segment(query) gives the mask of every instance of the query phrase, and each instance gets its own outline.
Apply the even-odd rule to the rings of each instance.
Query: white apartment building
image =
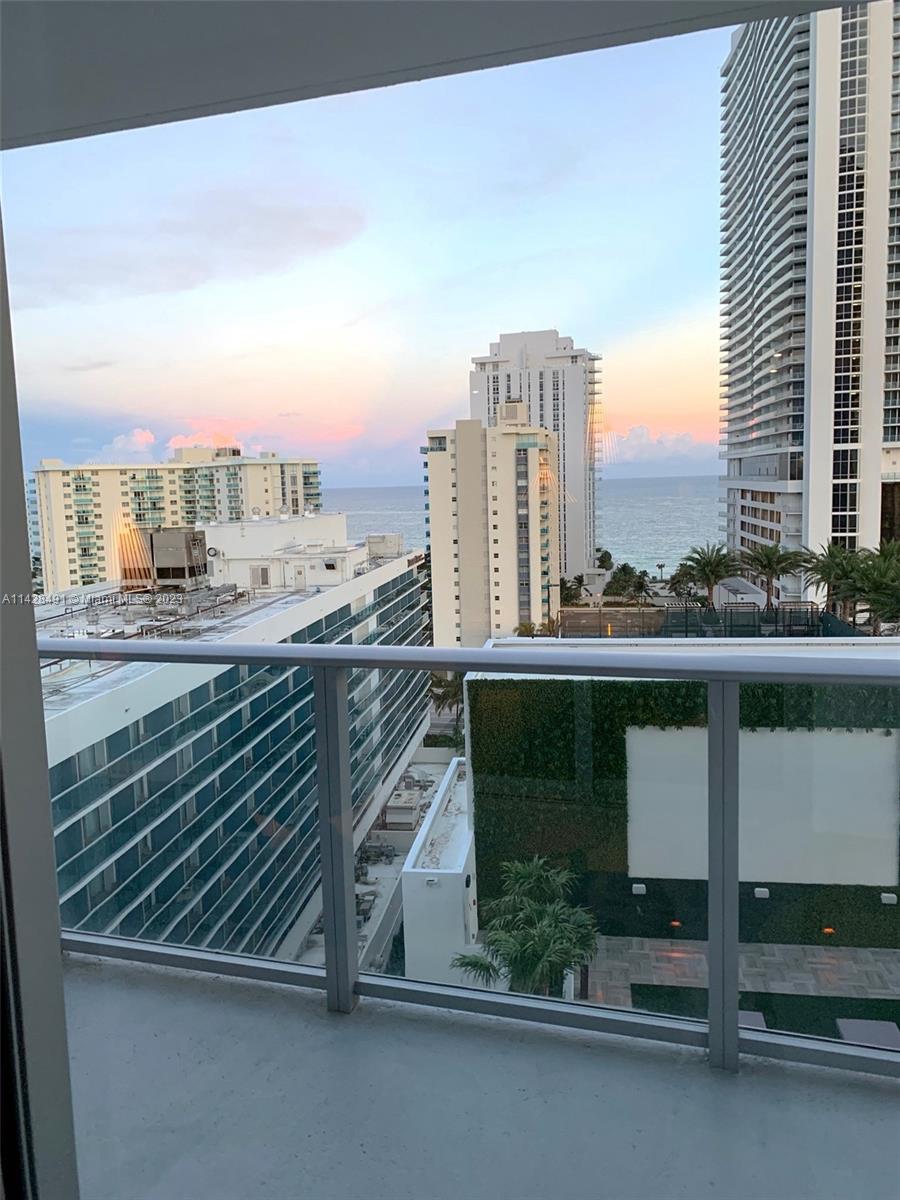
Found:
[[[895,64],[900,50],[900,22],[889,0],[752,23],[737,31],[722,71],[722,316],[724,493],[727,542],[734,551],[770,542],[816,548],[833,540],[852,548],[876,546],[881,538],[900,536],[900,288],[900,132],[893,132],[900,112],[900,84]],[[781,598],[799,594],[801,580],[784,579]]]
[[[26,480],[26,512],[29,550],[32,568],[32,580],[36,589],[43,587],[43,579],[41,561],[41,531],[37,495],[37,485],[34,475],[30,474]]]
[[[434,645],[441,646],[481,646],[488,637],[512,633],[521,622],[541,623],[558,608],[560,565],[559,526],[559,489],[556,476],[557,442],[555,435],[528,422],[524,405],[512,403],[499,406],[496,422],[488,428],[477,418],[457,421],[454,429],[429,431],[425,450],[427,467],[426,514],[431,560]]]
[[[61,917],[66,927],[253,954],[295,958],[321,911],[313,680],[307,668],[170,663],[93,663],[56,661],[45,664],[42,678]],[[97,636],[156,636],[201,638],[206,643],[420,645],[427,620],[420,576],[421,553],[378,562],[335,587],[247,597],[219,591],[180,598],[170,608],[125,602],[118,592],[81,594],[81,609],[54,613],[34,609],[41,634],[60,637],[79,629]],[[351,790],[354,849],[362,843],[405,770],[428,725],[428,677],[423,671],[357,671],[349,686],[354,763]]]
[[[470,373],[470,415],[488,426],[497,424],[500,405],[515,402],[524,404],[529,425],[553,431],[557,439],[556,473],[559,483],[559,513],[562,572],[568,577],[588,572],[594,565],[597,542],[597,491],[599,480],[602,424],[600,355],[575,347],[573,340],[554,329],[502,334],[499,341],[491,344],[488,356],[472,358],[473,369]]]
[[[266,451],[257,458],[243,456],[237,447],[215,448],[195,447],[177,450],[167,462],[146,465],[93,463],[71,467],[56,459],[43,459],[35,472],[45,591],[50,592],[121,578],[121,567],[135,556],[139,539],[135,530],[160,526],[184,526],[211,520],[223,521],[316,511],[321,507],[320,471],[317,461],[305,458],[284,458]]]

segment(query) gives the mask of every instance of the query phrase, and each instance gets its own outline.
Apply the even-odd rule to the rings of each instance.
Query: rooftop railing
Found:
[[[809,829],[819,838],[823,821],[834,861],[878,847],[879,861],[893,857],[894,880],[884,879],[885,887],[896,887],[897,822],[896,809],[897,698],[900,694],[900,649],[888,644],[865,654],[790,646],[782,654],[724,648],[697,650],[684,643],[672,647],[567,649],[556,644],[469,650],[386,645],[256,644],[38,638],[40,658],[143,662],[164,665],[308,669],[312,677],[318,793],[318,837],[325,966],[296,960],[278,961],[199,946],[155,942],[82,930],[63,932],[63,946],[68,950],[324,989],[329,1010],[350,1013],[360,997],[373,996],[420,1004],[705,1047],[711,1066],[737,1071],[740,1052],[895,1075],[900,1074],[900,1056],[886,1044],[863,1044],[793,1031],[787,1025],[774,1032],[761,1016],[749,1028],[745,997],[753,993],[754,955],[741,945],[741,930],[752,924],[755,941],[772,942],[758,916],[741,912],[753,880],[741,866],[740,792],[746,788],[755,795],[778,787],[778,781],[761,779],[760,752],[769,753],[775,742],[746,742],[747,734],[782,726],[781,712],[802,713],[787,722],[802,735],[793,749],[781,747],[786,764],[792,755],[817,768],[799,787],[802,813],[823,794]],[[611,804],[604,820],[620,801],[607,796],[611,783],[628,793],[628,813],[621,811],[590,852],[601,860],[626,838],[638,837],[639,811],[630,811],[632,775],[645,798],[674,787],[671,805],[654,844],[640,851],[660,864],[646,874],[662,877],[672,860],[667,895],[679,895],[695,926],[692,942],[676,938],[684,920],[674,917],[665,923],[672,928],[657,938],[651,902],[641,903],[656,884],[635,882],[635,872],[613,865],[609,878],[615,877],[599,906],[633,916],[641,955],[659,945],[664,971],[695,971],[696,986],[683,988],[678,1004],[692,998],[704,1008],[649,1012],[656,1000],[617,1005],[613,970],[607,971],[601,953],[584,978],[596,975],[590,1004],[557,996],[473,987],[360,970],[359,830],[353,803],[358,795],[353,753],[353,694],[366,673],[390,672],[465,672],[472,710],[472,688],[482,687],[477,703],[480,734],[473,736],[472,712],[467,712],[468,769],[474,773],[477,831],[481,804],[488,805],[491,795],[514,799],[526,842],[553,857],[552,839],[543,844],[539,813],[546,813],[548,797],[541,792],[541,763],[552,773],[556,812],[590,813],[592,804]],[[873,755],[869,791],[885,791],[879,818],[894,824],[888,848],[877,830],[861,848],[854,843],[854,821],[868,819],[851,813],[853,795],[846,795],[847,815],[836,817],[822,748],[828,741],[830,762],[841,762],[833,731],[843,724],[882,740],[858,740],[853,746]],[[664,682],[673,715],[662,720],[643,691],[633,719],[622,715],[622,692],[590,692],[597,685],[611,689],[617,680],[648,688]],[[614,779],[598,754],[611,746],[615,721],[622,756],[634,729],[648,740],[636,742]],[[826,925],[813,951],[829,956],[830,971],[854,970],[854,952],[836,954],[827,939],[837,931]],[[599,938],[607,953],[634,957],[633,939],[614,927]],[[235,927],[235,937],[248,935],[242,944],[255,945],[249,933],[259,926],[258,900],[248,891],[247,913]],[[380,727],[382,737],[404,719],[394,703],[380,726],[378,704],[363,732],[367,739]],[[844,689],[861,689],[866,713],[851,720],[840,708]],[[705,832],[707,847],[703,867],[676,866],[675,859],[700,842]],[[785,972],[819,969],[814,954],[797,966],[794,941],[785,937]],[[652,976],[632,988],[636,997],[665,997],[664,976]],[[528,730],[518,767],[501,753],[514,736],[509,713],[514,712],[516,737]],[[570,771],[547,766],[555,742],[571,743]],[[797,915],[789,906],[799,904],[787,883],[779,929]],[[543,680],[555,689],[536,705],[523,692]],[[490,892],[492,867],[487,857],[479,864],[481,893]],[[756,844],[780,840],[778,828],[751,831]],[[693,784],[683,783],[686,744],[693,746]],[[882,949],[886,972],[896,971],[892,941]],[[253,858],[240,861],[240,879],[251,886]],[[188,848],[180,829],[165,862]],[[484,693],[483,680],[508,680],[498,691]],[[851,936],[849,950],[870,945],[864,933]],[[769,899],[768,887],[752,886],[752,900]],[[785,689],[786,700],[759,690],[774,684]],[[672,837],[672,819],[684,819],[683,829]],[[879,910],[872,937],[885,927]],[[823,733],[813,748],[802,737]],[[895,893],[883,892],[880,903],[889,906]],[[698,745],[703,779],[696,778]],[[752,748],[746,762],[740,760],[745,746]],[[397,772],[381,781],[393,787]],[[385,692],[384,709],[397,690]],[[638,778],[650,766],[649,783]],[[147,928],[161,928],[161,921],[148,921]],[[793,786],[785,773],[780,787]],[[868,887],[865,903],[876,903]],[[379,944],[391,942],[382,929]],[[808,688],[796,703],[797,688]],[[307,865],[304,886],[311,888]],[[676,680],[688,686],[673,691]],[[696,828],[698,810],[703,828]]]

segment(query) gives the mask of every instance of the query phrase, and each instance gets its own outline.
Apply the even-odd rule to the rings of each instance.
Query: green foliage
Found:
[[[874,634],[880,634],[882,622],[894,623],[900,621],[900,543],[883,543],[881,550],[874,552],[863,552],[858,556],[853,577],[854,600],[865,607],[872,621]]]
[[[669,590],[675,598],[684,600],[691,599],[696,595],[696,587],[692,569],[682,562],[672,573],[668,582]]]
[[[502,895],[502,864],[539,855],[576,873],[578,894],[584,895],[596,873],[627,872],[627,728],[705,727],[707,685],[693,681],[542,680],[488,679],[469,681],[470,745],[474,792],[474,815],[480,896],[487,902]],[[741,684],[741,726],[748,729],[864,728],[892,730],[900,728],[900,688],[809,685]]]
[[[463,681],[464,677],[462,673],[444,674],[432,671],[430,685],[431,698],[437,712],[441,713],[449,709],[453,711],[454,715],[456,734],[459,735],[460,719],[460,712],[464,697]]]
[[[638,571],[628,563],[623,563],[614,570],[604,589],[604,597],[632,600],[642,603],[653,594],[649,572],[645,570]]]
[[[713,594],[715,586],[723,580],[738,573],[740,566],[739,560],[730,552],[724,544],[715,544],[707,543],[702,547],[693,547],[679,565],[679,570],[683,569],[686,576],[699,587],[707,589],[707,606],[713,608]]]
[[[776,579],[799,573],[807,561],[805,552],[789,550],[775,543],[757,545],[743,552],[740,557],[740,564],[745,571],[764,580],[766,589],[766,610],[772,610],[774,583]]]
[[[643,603],[653,595],[648,571],[642,570],[636,576],[632,583],[628,593],[628,597],[638,601],[638,603]]]
[[[576,605],[581,601],[584,584],[584,578],[583,574],[578,574],[570,581],[563,577],[560,578],[560,607],[568,607]]]
[[[838,543],[830,543],[820,547],[818,552],[806,550],[804,568],[807,579],[813,584],[826,589],[825,607],[827,611],[832,612],[836,601],[840,601],[852,579],[854,554]]]
[[[597,569],[608,570],[612,569],[613,565],[613,557],[609,550],[602,547],[595,547],[595,565]]]
[[[460,733],[442,734],[427,733],[422,741],[425,747],[461,750],[464,748],[464,738],[461,732]]]
[[[626,562],[618,565],[612,573],[604,588],[604,596],[624,597],[629,595],[632,587],[638,576],[637,570],[630,564]]]
[[[451,964],[487,987],[503,979],[511,991],[558,996],[562,994],[565,973],[590,961],[596,950],[597,929],[593,916],[585,909],[571,904],[569,898],[574,879],[572,871],[552,866],[545,858],[535,856],[528,860],[503,863],[500,872],[502,893],[495,901],[483,905],[485,927],[482,940],[484,952],[456,955]]]
[[[875,634],[880,634],[882,622],[900,623],[900,541],[883,541],[877,550],[852,551],[835,544],[823,545],[818,552],[806,551],[804,565],[807,577],[813,583],[826,589],[825,606],[828,613],[838,608],[842,620],[854,620],[858,606],[868,614]]]

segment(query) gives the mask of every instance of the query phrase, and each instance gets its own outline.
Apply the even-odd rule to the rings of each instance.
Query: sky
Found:
[[[468,362],[503,332],[553,327],[603,357],[607,476],[716,473],[718,466],[718,175],[719,69],[728,49],[730,31],[716,31],[247,112],[4,152],[2,195],[26,470],[46,455],[70,461],[153,461],[180,445],[238,442],[252,455],[262,448],[319,457],[327,486],[418,483],[423,433],[468,415]]]

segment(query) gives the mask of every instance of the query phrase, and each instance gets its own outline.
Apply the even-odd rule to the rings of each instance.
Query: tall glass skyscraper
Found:
[[[895,261],[900,251],[900,134],[891,127],[898,119],[898,19],[889,0],[754,23],[738,30],[722,73],[722,333],[726,527],[729,546],[736,551],[767,543],[814,547],[834,541],[851,548],[875,547],[882,536],[900,536],[900,497],[894,496],[900,473],[900,268]],[[802,582],[785,578],[779,586],[782,599],[798,592]]]

